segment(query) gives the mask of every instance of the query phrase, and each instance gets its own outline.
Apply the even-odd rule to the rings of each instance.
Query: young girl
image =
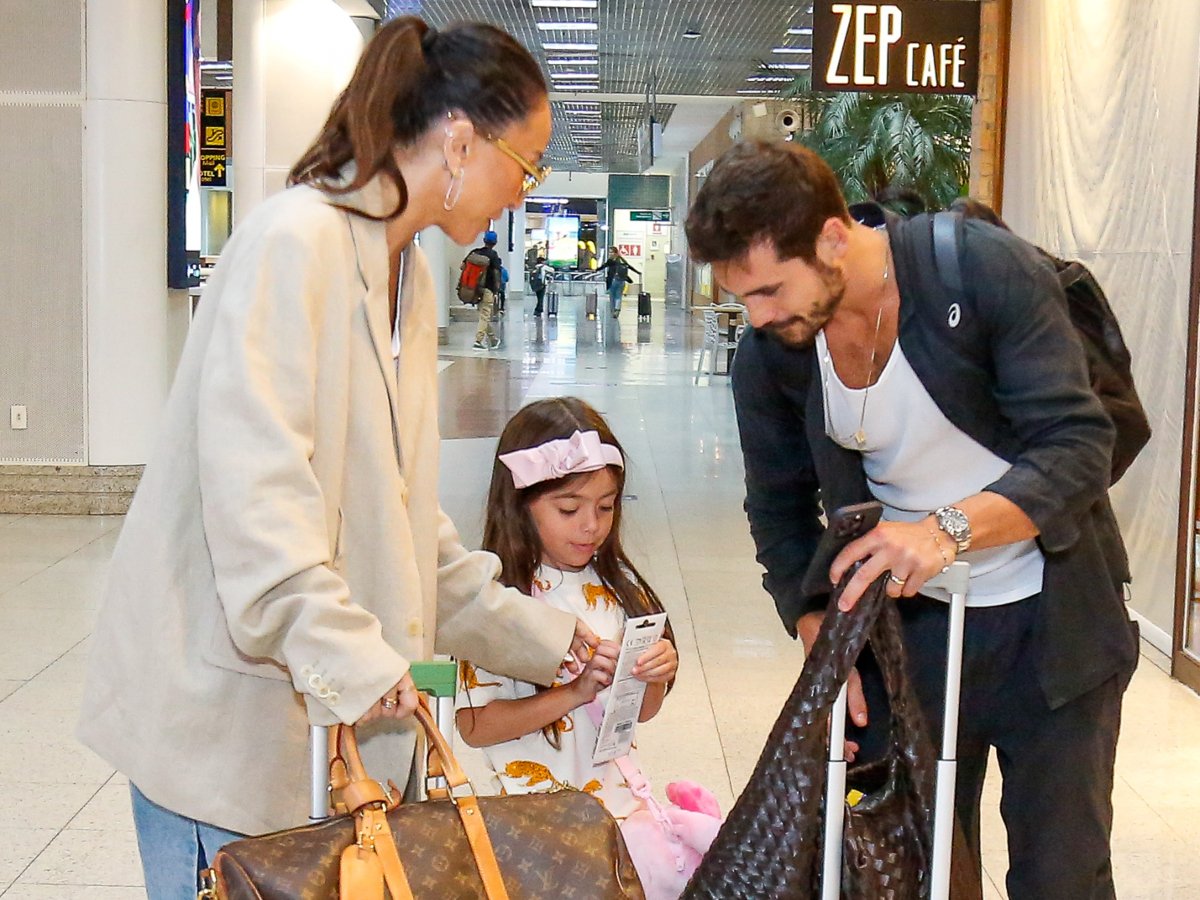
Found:
[[[573,787],[596,796],[613,816],[622,820],[641,806],[614,762],[592,765],[599,721],[585,708],[612,680],[626,617],[662,612],[658,598],[626,556],[620,544],[621,499],[625,475],[622,449],[600,414],[576,398],[552,398],[529,404],[513,417],[500,437],[487,504],[484,547],[500,556],[503,566],[501,581],[539,597],[550,606],[580,617],[603,640],[578,678],[563,670],[551,689],[499,676],[462,662],[462,685],[457,702],[457,727],[467,744],[482,748],[505,793],[514,794]],[[665,638],[640,656],[632,673],[647,685],[639,721],[651,719],[659,710],[679,664],[669,625]]]

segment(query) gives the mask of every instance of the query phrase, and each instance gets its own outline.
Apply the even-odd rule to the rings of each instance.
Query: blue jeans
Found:
[[[611,307],[613,313],[619,313],[626,282],[615,282],[607,288],[610,299]]]
[[[135,828],[143,869],[148,900],[195,900],[199,887],[199,873],[209,866],[222,846],[244,836],[205,824],[170,811],[154,803],[131,783],[130,787]]]

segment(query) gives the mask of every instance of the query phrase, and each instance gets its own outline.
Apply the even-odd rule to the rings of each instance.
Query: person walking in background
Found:
[[[554,276],[554,270],[547,264],[545,256],[538,256],[530,271],[530,285],[536,297],[536,304],[533,312],[534,318],[543,315],[545,293],[550,282]]]
[[[621,307],[622,298],[627,284],[633,283],[628,274],[631,270],[640,276],[642,272],[632,267],[620,253],[616,246],[611,246],[609,250],[608,259],[598,267],[597,271],[604,270],[606,289],[608,293],[613,317],[618,317]]]
[[[417,737],[407,718],[418,702],[409,663],[445,651],[533,683],[551,684],[568,652],[580,660],[599,641],[580,620],[497,582],[502,565],[492,553],[466,551],[438,501],[437,292],[415,234],[436,225],[454,242],[467,242],[539,183],[552,124],[546,84],[536,61],[513,38],[488,24],[459,24],[438,32],[413,16],[388,22],[372,39],[318,137],[291,171],[289,188],[263,201],[238,227],[217,264],[191,328],[164,415],[163,429],[120,533],[96,625],[78,729],[80,740],[127,777],[149,900],[196,897],[199,873],[232,838],[302,825],[308,820],[309,725],[371,724],[360,733],[373,770],[406,785],[411,774]]]
[[[482,246],[475,248],[471,253],[486,256],[490,261],[479,296],[477,330],[473,348],[479,350],[497,349],[500,344],[500,338],[493,326],[492,320],[497,298],[502,286],[502,265],[499,254],[494,250],[499,237],[494,231],[489,230],[484,233]]]

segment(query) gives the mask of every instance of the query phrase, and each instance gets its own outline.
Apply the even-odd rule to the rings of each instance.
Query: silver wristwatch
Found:
[[[954,506],[945,506],[935,510],[934,515],[939,529],[951,537],[956,542],[958,554],[962,554],[969,549],[972,539],[972,533],[968,519],[964,511]]]

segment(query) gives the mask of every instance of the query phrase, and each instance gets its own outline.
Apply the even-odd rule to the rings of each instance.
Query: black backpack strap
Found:
[[[957,294],[965,293],[958,252],[958,232],[961,226],[961,216],[951,212],[938,212],[933,217],[933,242],[934,258],[940,277],[947,287]]]

